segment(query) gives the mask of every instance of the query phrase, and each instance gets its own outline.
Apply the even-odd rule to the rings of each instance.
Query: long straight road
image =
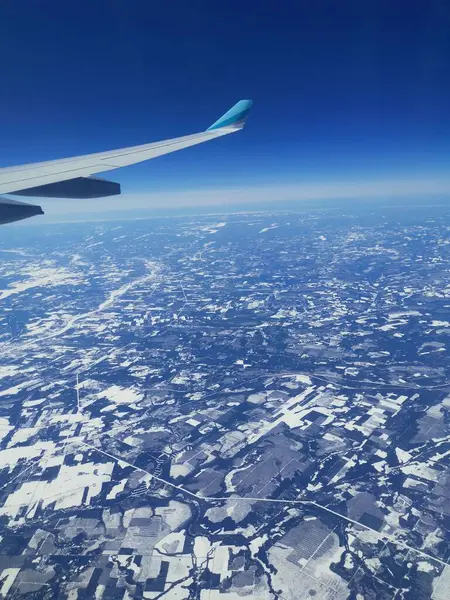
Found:
[[[145,469],[136,466],[123,459],[85,442],[78,441],[83,445],[108,457],[147,474],[153,479],[176,490],[189,497],[201,502],[237,502],[241,501],[250,502],[257,502],[290,505],[311,506],[319,510],[324,511],[361,528],[372,532],[378,536],[381,541],[388,541],[400,548],[409,550],[429,560],[433,560],[445,567],[450,566],[446,562],[424,551],[411,546],[396,538],[394,535],[381,532],[329,508],[309,500],[280,499],[236,496],[230,497],[212,497],[204,496],[193,492],[153,474]]]

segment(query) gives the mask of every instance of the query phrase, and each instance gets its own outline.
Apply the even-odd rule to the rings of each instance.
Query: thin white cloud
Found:
[[[107,211],[157,209],[172,209],[190,207],[237,207],[242,204],[273,202],[327,200],[325,199],[383,198],[441,194],[450,196],[450,180],[420,179],[405,179],[405,180],[311,183],[303,183],[277,186],[270,185],[220,189],[198,189],[130,194],[104,199],[88,200],[41,200],[41,205],[47,214],[60,215],[64,214],[79,215],[90,213],[103,213]]]

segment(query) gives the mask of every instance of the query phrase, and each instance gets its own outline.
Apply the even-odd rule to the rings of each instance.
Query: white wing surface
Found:
[[[144,161],[214,139],[241,130],[250,110],[252,102],[248,100],[241,100],[204,132],[147,144],[87,155],[0,169],[0,194],[12,194],[21,196],[75,198],[83,198],[107,196],[120,193],[120,185],[92,177],[93,175],[116,169]],[[0,224],[25,218],[34,214],[42,214],[42,211],[31,210],[41,208],[16,201],[0,199]],[[26,207],[30,207],[31,214],[27,214]]]

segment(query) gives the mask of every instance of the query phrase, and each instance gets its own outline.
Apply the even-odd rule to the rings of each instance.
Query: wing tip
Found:
[[[253,103],[253,101],[249,99],[244,99],[239,101],[207,129],[207,131],[213,130],[225,127],[235,127],[237,130],[243,127],[248,116]]]

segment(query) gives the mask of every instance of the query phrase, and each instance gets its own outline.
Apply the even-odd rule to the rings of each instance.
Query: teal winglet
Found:
[[[252,100],[240,100],[230,109],[207,129],[207,131],[216,129],[224,127],[237,126],[243,126],[247,118],[253,103]]]

